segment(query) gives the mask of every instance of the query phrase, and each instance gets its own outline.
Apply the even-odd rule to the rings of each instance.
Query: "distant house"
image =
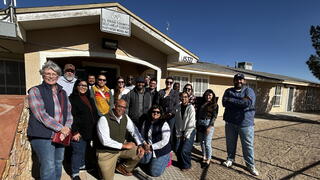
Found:
[[[246,76],[248,85],[256,91],[257,97],[257,103],[256,108],[258,113],[282,111],[302,111],[319,110],[320,94],[320,84],[294,78],[278,75],[222,66],[215,64],[199,62],[199,57],[188,50],[118,3],[104,3],[100,4],[93,4],[49,7],[19,8],[15,10],[15,25],[17,33],[8,37],[0,34],[0,94],[25,94],[30,87],[39,84],[42,80],[38,71],[46,60],[52,60],[62,67],[67,63],[75,64],[77,70],[76,75],[85,79],[88,73],[96,74],[100,71],[107,72],[108,87],[114,87],[116,77],[120,75],[126,77],[127,75],[142,76],[148,75],[158,79],[160,88],[164,87],[165,78],[169,75],[173,76],[175,80],[180,82],[181,87],[187,83],[192,83],[194,87],[196,96],[201,96],[207,88],[211,88],[219,98],[220,109],[219,116],[223,113],[221,98],[225,90],[233,85],[232,78],[238,72],[243,72]],[[0,12],[0,20],[7,15]],[[243,67],[250,65],[245,63]]]
[[[197,62],[199,63],[177,66],[168,68],[169,74],[179,81],[182,87],[188,82],[192,82],[195,89],[195,95],[200,96],[208,88],[213,90],[219,98],[219,106],[222,107],[221,99],[225,90],[233,85],[233,76],[237,73],[243,73],[246,77],[247,85],[254,89],[257,97],[256,104],[256,109],[257,113],[275,112],[298,111],[320,111],[320,84],[296,78],[280,75],[243,69],[244,68],[233,68],[205,62]],[[223,114],[223,108],[220,108],[219,115]]]

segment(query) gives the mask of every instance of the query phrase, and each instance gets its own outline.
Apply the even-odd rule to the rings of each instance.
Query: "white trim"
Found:
[[[229,78],[233,78],[235,76],[233,75],[219,73],[215,73],[202,71],[190,70],[185,69],[173,68],[171,67],[166,69],[169,71],[183,72],[187,73],[198,74],[212,76],[225,77]],[[257,80],[254,78],[250,77],[246,77],[247,80]]]
[[[162,70],[158,67],[150,63],[145,60],[120,55],[109,53],[82,51],[76,51],[56,52],[45,52],[41,51],[40,53],[39,51],[40,61],[40,68],[47,60],[47,58],[52,58],[71,57],[99,57],[110,58],[127,61],[130,62],[137,64],[140,64],[151,68],[157,71],[157,81],[160,82]],[[161,89],[160,88],[158,85],[157,90]]]
[[[282,91],[284,90],[281,90],[285,87],[284,86],[279,84],[275,86],[274,94],[274,98],[275,97],[279,96],[280,97],[279,104],[275,104],[276,100],[275,98],[273,103],[272,101],[273,104],[271,105],[274,107],[280,107],[282,102],[283,92]],[[277,87],[280,87],[280,95],[277,95],[276,93]]]
[[[288,90],[287,91],[287,96],[286,107],[285,112],[293,112],[294,106],[295,97],[294,94],[296,90],[295,86],[287,86]],[[288,105],[289,99],[290,88],[293,88],[293,92],[292,103],[292,107],[291,111],[288,111],[288,107],[289,103]]]

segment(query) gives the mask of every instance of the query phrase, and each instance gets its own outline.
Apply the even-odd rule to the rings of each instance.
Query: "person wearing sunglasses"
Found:
[[[162,117],[163,114],[161,106],[157,105],[153,105],[149,111],[147,120],[143,123],[141,133],[142,136],[145,141],[144,145],[145,153],[143,157],[140,161],[142,169],[149,175],[155,177],[161,176],[163,173],[170,159],[171,146],[169,142],[170,136],[170,128],[168,124]]]
[[[171,134],[174,132],[175,118],[175,112],[179,104],[179,96],[178,92],[172,89],[172,84],[173,86],[174,81],[172,77],[167,77],[165,82],[166,86],[165,88],[160,90],[158,94],[158,97],[156,103],[160,105],[163,109],[164,113],[164,117],[170,126]],[[173,142],[172,135],[171,138],[170,142],[173,147]]]
[[[132,75],[128,75],[126,83],[126,88],[130,90],[131,90],[135,87],[134,76]]]
[[[94,133],[93,133],[97,123],[98,117],[97,110],[95,106],[94,101],[90,97],[88,91],[88,83],[84,80],[78,79],[75,83],[72,94],[68,97],[72,106],[72,113],[74,120],[71,128],[73,135],[71,143],[71,149],[72,153],[71,158],[71,174],[73,180],[80,180],[79,173],[80,167],[86,167],[85,160],[85,156],[87,148],[90,142],[93,138]]]
[[[64,68],[64,72],[63,76],[60,76],[57,82],[60,86],[61,85],[66,92],[69,97],[71,95],[74,85],[74,84],[77,79],[75,77],[75,66],[72,64],[65,64]]]
[[[196,98],[193,93],[193,89],[192,85],[188,83],[188,84],[185,85],[183,89],[183,92],[187,92],[189,96],[189,103],[193,105],[195,107],[196,102]]]
[[[91,90],[91,96],[94,99],[96,107],[98,110],[99,117],[100,116],[102,116],[108,113],[110,109],[110,98],[111,98],[110,94],[110,90],[106,85],[107,80],[105,75],[103,74],[101,74],[97,76],[97,81],[96,85],[93,86]]]
[[[125,88],[125,82],[123,77],[119,76],[116,80],[116,84],[117,82],[115,89],[111,89],[111,105],[112,109],[114,106],[114,102],[119,99],[120,99],[125,95],[129,93],[130,91],[129,89]]]
[[[189,103],[189,97],[188,93],[184,92],[183,91],[180,95],[181,103],[178,107],[176,111],[176,122],[175,126],[176,132],[176,141],[175,152],[177,156],[178,164],[178,165],[182,171],[187,171],[191,169],[191,151],[193,147],[194,139],[196,132],[195,130],[196,124],[195,110],[194,106]]]

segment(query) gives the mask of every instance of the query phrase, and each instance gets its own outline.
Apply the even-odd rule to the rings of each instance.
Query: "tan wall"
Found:
[[[99,24],[93,24],[89,25],[77,26],[70,27],[40,30],[28,31],[27,34],[27,41],[25,48],[26,52],[25,55],[27,79],[26,80],[28,88],[39,83],[40,77],[38,71],[40,67],[39,56],[38,52],[66,52],[70,51],[103,53],[110,54],[116,54],[133,58],[144,60],[162,69],[162,76],[166,74],[167,60],[166,61],[167,56],[158,50],[147,44],[135,37],[125,37],[101,32]],[[117,51],[102,49],[101,44],[102,38],[106,38],[116,40],[118,40],[119,48]],[[123,67],[127,70],[133,67]]]

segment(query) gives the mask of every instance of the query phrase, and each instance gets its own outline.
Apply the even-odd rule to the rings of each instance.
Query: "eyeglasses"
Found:
[[[55,73],[45,73],[44,76],[49,77],[57,77],[59,76]]]
[[[124,83],[124,81],[119,81],[116,83]]]
[[[193,89],[189,88],[185,88],[186,91],[191,91]]]
[[[87,85],[84,85],[80,84],[82,85],[79,84],[78,86],[83,88],[87,88]]]
[[[173,81],[167,81],[164,83],[169,84],[173,84]]]
[[[76,71],[72,69],[66,69],[65,72],[70,72],[74,73]]]
[[[98,81],[102,81],[106,82],[106,79],[98,79]]]
[[[126,107],[127,106],[116,105],[116,107],[125,109]]]
[[[160,111],[152,111],[152,113],[156,114],[160,114]]]

